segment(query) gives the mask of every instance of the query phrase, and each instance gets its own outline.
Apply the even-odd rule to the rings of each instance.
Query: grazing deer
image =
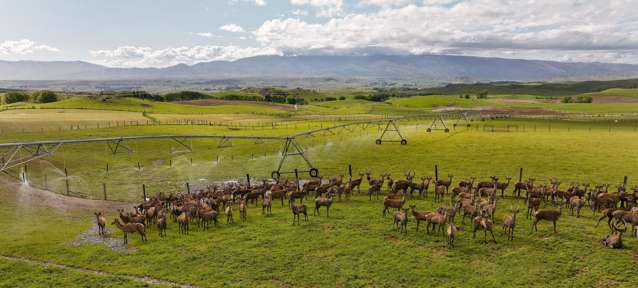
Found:
[[[166,217],[165,215],[161,215],[157,217],[157,219],[156,224],[159,231],[159,236],[162,237],[166,236],[167,222]]]
[[[508,216],[505,216],[503,220],[503,229],[505,233],[510,241],[514,239],[514,233],[516,225],[516,217],[520,210],[517,208],[518,209],[514,210],[512,214]]]
[[[106,219],[102,214],[101,212],[95,212],[94,214],[96,217],[96,222],[98,226],[98,235],[103,236],[106,234],[106,224],[107,220]]]
[[[191,219],[190,211],[184,211],[177,217],[177,221],[179,224],[179,232],[182,234],[188,234],[189,230],[189,223]]]
[[[305,221],[307,221],[307,208],[305,204],[293,205],[295,204],[293,204],[291,209],[293,214],[293,225],[295,225],[295,219],[297,222],[297,224],[300,224],[300,215],[303,214],[304,214]]]
[[[614,217],[613,214],[617,211],[626,211],[622,208],[607,208],[602,211],[602,215],[598,220],[596,226],[597,228],[601,220],[605,219],[603,218],[608,218],[608,221],[607,221],[609,229],[613,231],[613,229],[611,225],[611,222]]]
[[[457,231],[457,227],[452,223],[448,223],[447,228],[447,243],[449,248],[453,248],[454,246],[454,241],[456,237]]]
[[[315,200],[315,204],[314,215],[315,215],[319,214],[319,209],[323,206],[325,206],[327,210],[327,217],[329,217],[329,210],[333,202],[332,195],[328,194],[328,198],[318,197]]]
[[[399,229],[400,232],[403,232],[407,234],[408,212],[409,209],[404,207],[402,212],[398,211],[394,212],[393,215],[393,222],[396,229]]]
[[[556,227],[556,223],[559,219],[562,213],[562,211],[563,205],[560,205],[560,209],[559,211],[553,210],[539,210],[534,213],[534,216],[532,228],[532,232],[537,231],[537,223],[542,220],[549,221],[553,222],[554,233],[556,233],[557,232]]]
[[[141,237],[142,242],[146,242],[146,237],[145,228],[144,224],[138,223],[130,223],[122,224],[119,220],[118,218],[114,218],[112,225],[114,225],[124,233],[124,244],[128,244],[127,234],[132,233],[139,233]]]
[[[242,222],[245,222],[247,219],[247,211],[246,202],[243,198],[240,202],[239,207],[240,218]]]
[[[484,232],[484,243],[488,243],[487,240],[487,232],[489,231],[493,239],[494,243],[497,243],[494,236],[493,231],[493,224],[492,220],[486,217],[480,216],[478,216],[473,219],[473,237],[474,239],[476,235],[476,231],[481,230],[485,231]]]
[[[226,205],[225,213],[227,220],[227,224],[234,223],[233,218],[233,214],[232,203],[228,203],[227,207]]]
[[[402,209],[404,204],[405,204],[405,197],[401,197],[401,199],[391,199],[387,197],[384,197],[384,201],[383,202],[384,206],[383,215],[385,218],[386,213],[389,208],[395,208],[398,210]]]
[[[420,222],[422,221],[426,221],[426,223],[433,213],[434,212],[426,211],[417,211],[415,205],[411,205],[410,207],[412,212],[413,217],[414,217],[417,224],[416,226],[416,230],[418,233]]]
[[[262,214],[271,215],[272,213],[272,199],[270,195],[266,195],[263,201],[262,206]]]

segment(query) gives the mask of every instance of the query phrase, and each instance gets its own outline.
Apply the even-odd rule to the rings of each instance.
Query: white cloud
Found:
[[[291,14],[296,16],[301,17],[307,16],[309,15],[308,11],[299,9],[296,9],[292,11]]]
[[[236,33],[241,33],[246,31],[240,26],[236,24],[228,24],[221,26],[219,29],[224,31]]]
[[[263,0],[229,0],[228,4],[234,4],[238,2],[249,2],[254,4],[254,5],[262,7],[267,5],[267,1]]]
[[[220,38],[221,36],[214,34],[210,32],[190,32],[189,34],[201,37],[210,38]]]
[[[61,51],[58,48],[47,45],[39,44],[31,40],[25,39],[16,40],[15,41],[9,40],[0,43],[0,55],[23,55],[32,54],[40,51],[53,52],[57,52]]]
[[[91,51],[90,54],[95,58],[95,62],[109,66],[116,67],[163,67],[181,64],[193,64],[201,62],[216,61],[221,60],[230,61],[248,57],[264,55],[282,55],[279,51],[271,48],[249,47],[225,46],[203,46],[179,47],[160,49],[155,49],[148,47],[123,46],[110,50],[99,50]]]
[[[399,7],[406,6],[410,4],[414,4],[418,2],[417,0],[359,0],[360,5],[371,5],[385,7]],[[428,1],[423,1],[426,2]]]
[[[343,0],[290,0],[290,3],[295,6],[302,6],[307,5],[312,6],[318,9],[317,16],[320,17],[334,17],[342,14],[343,10]]]
[[[638,20],[635,16],[635,0],[615,0],[565,1],[546,0],[526,1],[491,0],[456,1],[442,0],[426,0],[420,5],[411,5],[400,7],[389,7],[373,13],[351,14],[329,19],[322,23],[314,23],[292,18],[280,18],[267,21],[254,32],[255,38],[263,47],[270,47],[291,54],[334,53],[364,53],[372,48],[413,54],[436,53],[449,53],[469,55],[499,55],[511,57],[544,56],[544,59],[556,59],[552,55],[566,59],[583,59],[591,61],[608,61],[619,62],[631,58],[638,62]],[[290,0],[294,5],[311,5],[319,7],[332,3],[332,7],[340,7],[341,1],[321,0]],[[398,3],[402,1],[366,0],[370,3],[385,4]]]

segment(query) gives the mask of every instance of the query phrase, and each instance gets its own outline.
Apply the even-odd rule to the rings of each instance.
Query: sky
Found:
[[[351,0],[69,0],[0,0],[0,60],[37,60],[41,61],[78,60],[116,67],[162,67],[218,60],[230,61],[260,55],[305,55],[440,54],[582,62],[601,62],[638,64],[638,0]]]

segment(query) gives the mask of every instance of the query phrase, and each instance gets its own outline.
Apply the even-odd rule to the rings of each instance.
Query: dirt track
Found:
[[[6,197],[13,197],[18,204],[27,204],[30,206],[47,207],[56,209],[62,211],[76,210],[97,211],[114,211],[118,209],[123,209],[132,207],[132,203],[110,201],[85,199],[74,197],[70,197],[48,191],[26,186],[4,177],[0,177],[0,183],[8,192]]]

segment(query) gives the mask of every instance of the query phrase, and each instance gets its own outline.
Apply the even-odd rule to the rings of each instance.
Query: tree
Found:
[[[49,103],[58,101],[58,97],[56,93],[52,91],[44,90],[40,91],[38,91],[34,93],[34,99],[39,103]]]
[[[9,92],[5,94],[5,103],[8,104],[20,102],[24,102],[28,101],[29,97],[29,95],[23,92]]]

